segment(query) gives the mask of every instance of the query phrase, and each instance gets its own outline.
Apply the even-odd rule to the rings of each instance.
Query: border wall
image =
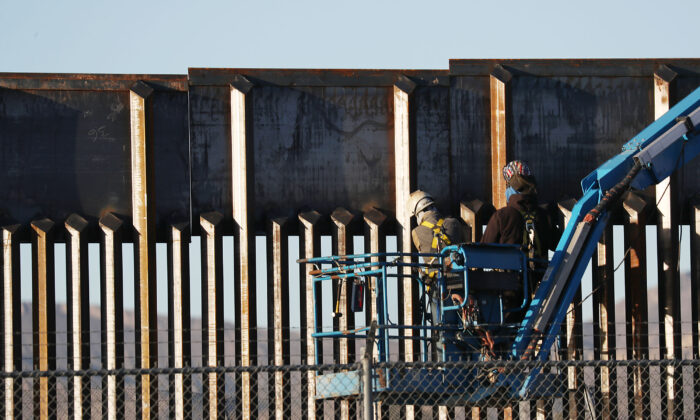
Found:
[[[511,159],[527,160],[540,183],[540,199],[565,220],[586,174],[620,151],[623,144],[700,84],[700,59],[642,59],[638,60],[450,60],[449,70],[338,70],[190,69],[187,75],[0,74],[0,218],[3,234],[0,355],[5,373],[26,369],[21,346],[31,346],[31,368],[46,371],[58,369],[57,354],[66,354],[65,368],[79,370],[93,366],[95,353],[103,370],[129,367],[124,354],[133,354],[133,368],[216,366],[288,365],[298,355],[297,363],[313,363],[313,312],[321,313],[325,323],[352,329],[353,320],[329,320],[329,310],[313,306],[309,273],[290,265],[290,240],[298,241],[299,257],[320,256],[322,238],[330,238],[333,253],[352,253],[360,235],[365,252],[386,249],[389,238],[399,250],[410,250],[410,218],[403,205],[412,189],[430,190],[444,211],[462,217],[476,242],[493,209],[505,205],[501,168]],[[700,358],[699,184],[700,166],[696,160],[656,188],[629,195],[617,211],[592,263],[592,331],[583,332],[581,305],[574,304],[567,323],[565,358],[582,360],[586,334],[594,341],[592,359]],[[235,413],[252,418],[261,413],[258,375],[245,371],[234,375]],[[57,326],[55,244],[65,244],[67,325],[62,333]],[[155,376],[141,375],[135,387],[137,417],[157,414],[159,386]],[[22,283],[30,280],[20,275],[21,246],[31,246],[31,332],[22,328]],[[396,288],[397,322],[411,325],[417,315],[417,291],[408,284]],[[207,415],[217,416],[224,377],[213,374],[202,384]],[[124,339],[124,278],[132,279],[135,311],[131,343]],[[689,231],[690,267],[688,289],[681,289],[679,228]],[[344,342],[323,353],[323,363],[354,363],[354,343]],[[615,288],[614,240],[631,249],[624,265],[624,294]],[[35,414],[52,404],[49,379],[34,381]],[[21,390],[8,377],[2,390],[6,417],[13,417]],[[190,240],[199,237],[201,282],[191,285]],[[88,281],[88,247],[99,247],[99,283]],[[100,289],[99,330],[91,329],[89,289]],[[167,279],[156,279],[157,244],[167,245]],[[291,313],[299,313],[299,348],[291,349]],[[225,335],[224,305],[234,304],[233,336]],[[190,311],[192,287],[201,294],[201,315],[197,321]],[[418,347],[406,343],[399,351],[403,361],[418,360]],[[269,388],[269,399],[290,386],[282,377]],[[158,284],[168,287],[167,308],[157,306]],[[232,236],[232,255],[225,254],[222,240]],[[111,381],[105,385],[105,395],[125,384]],[[650,271],[658,277],[658,289],[647,286]],[[124,249],[133,250],[133,264],[124,264]],[[223,266],[232,260],[233,274],[225,278]],[[624,316],[614,313],[619,300],[624,300]],[[167,314],[167,327],[158,326],[159,313]],[[291,270],[300,270],[298,283],[290,282]],[[257,272],[259,258],[265,260],[266,273]],[[256,244],[263,236],[266,245],[261,255]],[[302,380],[302,392],[312,392],[311,384]],[[674,386],[661,398],[673,401]],[[187,393],[189,384],[172,390]]]

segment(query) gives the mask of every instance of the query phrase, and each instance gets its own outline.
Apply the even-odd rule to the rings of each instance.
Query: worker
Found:
[[[555,250],[559,237],[559,233],[547,212],[538,205],[536,180],[527,164],[519,160],[515,160],[508,163],[503,169],[503,176],[507,184],[505,195],[507,204],[493,214],[488,223],[482,239],[483,243],[516,244],[521,245],[528,258],[543,262],[542,267],[546,266],[548,250]],[[536,264],[530,264],[530,278],[528,294],[532,295],[541,281],[542,275]],[[504,298],[504,305],[509,306],[507,300],[519,305],[520,298],[508,299]],[[511,318],[517,321],[518,316]]]
[[[463,243],[466,236],[465,230],[460,221],[452,217],[443,217],[437,208],[433,199],[427,192],[417,190],[410,194],[407,206],[409,214],[416,217],[417,226],[411,231],[414,244],[420,253],[439,253],[445,246]],[[438,304],[440,297],[440,289],[434,285],[439,269],[427,269],[421,273],[422,281],[426,284],[428,297],[430,301],[430,318],[434,326],[441,324],[456,324],[460,321],[454,311],[445,314],[445,319],[440,319],[438,312]],[[443,344],[438,335],[433,335],[434,350],[445,351],[448,359],[458,358],[463,352],[458,350],[455,346],[455,336],[454,332],[444,333],[447,342]],[[464,296],[449,292],[442,296],[443,305],[451,306],[457,303],[452,301],[453,296],[459,296],[459,300]],[[462,284],[456,275],[453,283]],[[450,283],[450,275],[446,272],[446,282]],[[431,258],[424,262],[431,264],[435,259]],[[425,303],[421,303],[420,308],[425,309]]]
[[[463,243],[465,235],[463,226],[460,221],[452,217],[443,217],[437,208],[432,197],[427,193],[421,190],[417,190],[410,194],[407,207],[410,215],[416,217],[417,227],[412,230],[412,237],[414,244],[420,253],[437,253],[444,247],[448,245]]]

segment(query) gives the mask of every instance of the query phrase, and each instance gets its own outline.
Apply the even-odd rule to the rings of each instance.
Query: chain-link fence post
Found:
[[[372,353],[371,349],[366,349],[363,355],[361,364],[362,370],[363,392],[363,416],[364,420],[369,420],[373,419],[372,383],[371,372],[371,363]]]

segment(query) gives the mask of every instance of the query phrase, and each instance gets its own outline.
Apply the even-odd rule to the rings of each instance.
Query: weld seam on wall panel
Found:
[[[508,98],[507,91],[510,87],[510,73],[501,67],[499,72],[490,75],[490,110],[491,114],[490,118],[491,122],[490,128],[491,138],[491,181],[492,195],[491,199],[494,207],[498,209],[505,206],[505,196],[506,184],[502,174],[502,169],[507,163],[507,114],[509,105],[507,102]]]
[[[321,325],[321,314],[314,302],[314,291],[320,297],[320,287],[315,287],[311,273],[312,265],[303,263],[303,274],[300,278],[300,292],[304,295],[302,312],[301,316],[304,320],[301,333],[304,338],[301,344],[302,353],[305,357],[307,364],[315,364],[316,350],[314,340],[311,335],[315,332],[314,319],[318,319]],[[314,210],[299,215],[303,231],[300,238],[303,251],[303,258],[319,257],[320,247],[320,236],[318,224],[321,218],[320,214]],[[302,401],[302,413],[306,412],[309,419],[316,419],[318,416],[315,398],[316,388],[314,371],[309,371],[306,375],[302,375]],[[320,409],[323,410],[323,404],[319,404]]]
[[[178,368],[191,366],[191,339],[189,250],[190,238],[188,224],[184,223],[177,225],[171,226],[168,247],[168,319],[169,366]],[[169,391],[169,414],[170,418],[183,419],[192,409],[191,375],[176,374],[170,378]]]
[[[681,356],[680,311],[680,280],[677,269],[678,255],[678,208],[676,204],[678,195],[676,175],[672,175],[655,186],[658,217],[657,235],[658,239],[659,307],[659,317],[662,327],[660,336],[663,358],[672,359]],[[675,72],[661,71],[654,74],[654,115],[656,120],[670,109],[672,85],[675,77]],[[675,399],[675,389],[682,381],[681,371],[676,372],[673,367],[666,368],[665,383],[662,387],[661,412],[672,418],[677,410],[682,409],[682,398]]]
[[[111,213],[109,213],[100,219],[99,224],[102,232],[101,239],[101,277],[100,282],[101,304],[101,349],[102,367],[110,370],[124,368],[124,346],[122,248],[123,222]],[[115,375],[109,375],[102,378],[102,415],[110,420],[116,420],[119,414],[124,413],[124,398],[117,398],[117,393],[125,391],[123,378]]]
[[[649,214],[653,204],[637,193],[630,193],[622,204],[626,214],[626,224],[624,228],[624,243],[625,249],[629,249],[629,255],[625,260],[625,289],[627,358],[631,360],[646,359],[650,357],[649,348],[648,327],[646,233],[646,226]],[[634,369],[631,376],[628,372],[628,407],[629,413],[634,413],[635,418],[644,418],[644,413],[648,411],[650,387],[648,369],[639,367]]]
[[[202,345],[203,365],[211,367],[224,366],[223,304],[224,300],[223,289],[223,260],[221,226],[223,215],[217,212],[211,212],[200,215],[200,221],[202,236],[201,244],[202,248],[202,311],[203,315]],[[224,374],[215,372],[210,372],[203,381],[204,409],[203,418],[219,419],[225,411],[225,403]]]
[[[268,363],[278,366],[290,364],[290,342],[289,299],[290,295],[288,261],[289,263],[287,226],[289,222],[285,217],[272,220],[270,227],[271,231],[268,235],[268,296],[272,296],[272,302],[267,302],[272,308],[272,317],[268,317],[268,325],[272,320],[272,327],[273,336],[267,345],[274,344],[272,351],[273,359]],[[290,375],[286,372],[274,372],[274,415],[276,420],[282,420],[290,415],[286,412],[291,409],[291,401],[284,397],[291,395]],[[272,287],[269,286],[272,280]]]
[[[33,338],[34,368],[41,371],[56,370],[55,311],[54,247],[53,236],[55,223],[48,218],[32,222],[33,288],[32,308],[33,316]],[[56,379],[44,377],[34,381],[34,417],[43,419],[54,418],[57,413],[50,411],[50,406],[56,406]]]
[[[598,243],[596,252],[592,260],[592,290],[598,290],[593,295],[593,320],[594,360],[615,360],[615,344],[614,277],[613,279],[614,265],[612,259],[613,243],[612,224],[608,224],[601,238]],[[617,418],[616,382],[616,370],[605,366],[595,370],[595,382],[600,392],[599,399],[601,407],[599,415],[604,419]]]
[[[20,304],[21,298],[19,247],[18,233],[20,229],[20,224],[2,227],[2,237],[3,241],[2,250],[3,276],[3,301],[4,372],[10,372],[21,369],[22,358],[21,349],[22,345],[21,328],[21,308]],[[9,419],[21,417],[22,405],[22,381],[7,377],[3,385],[5,390],[4,401],[4,418]]]
[[[157,286],[155,266],[155,235],[154,164],[152,131],[152,97],[153,89],[142,82],[137,82],[130,90],[131,173],[132,185],[132,209],[134,232],[134,245],[136,274],[135,278],[137,326],[136,337],[136,351],[139,368],[157,367],[157,333],[156,290]],[[157,417],[157,376],[149,375],[140,375],[141,405],[137,404],[137,417],[148,419]]]
[[[89,292],[87,235],[88,221],[76,214],[72,214],[65,223],[65,227],[69,234],[67,258],[68,278],[67,292],[68,298],[68,333],[69,365],[70,369],[79,370],[90,368],[90,341]],[[83,386],[84,379],[79,377],[69,379],[69,387],[73,381],[73,415],[77,419],[90,417],[90,391],[88,386]]]
[[[238,74],[230,86],[232,173],[232,211],[235,229],[234,262],[236,269],[236,279],[240,292],[239,309],[240,323],[236,326],[240,328],[240,366],[250,366],[255,364],[257,359],[256,320],[254,304],[256,299],[255,286],[255,237],[251,217],[254,207],[254,160],[252,149],[251,98],[252,83]],[[257,389],[255,373],[243,372],[240,377],[241,397],[240,406],[244,420],[255,416],[257,395],[251,391]]]

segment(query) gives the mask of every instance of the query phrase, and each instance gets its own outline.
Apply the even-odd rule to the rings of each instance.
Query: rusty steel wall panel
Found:
[[[548,78],[525,76],[515,76],[512,81],[512,105],[513,137],[510,142],[512,158],[527,161],[540,185],[539,191],[540,201],[554,201],[581,194],[580,180],[601,164],[620,152],[623,144],[654,120],[650,75],[646,78],[627,78],[565,77]]]

